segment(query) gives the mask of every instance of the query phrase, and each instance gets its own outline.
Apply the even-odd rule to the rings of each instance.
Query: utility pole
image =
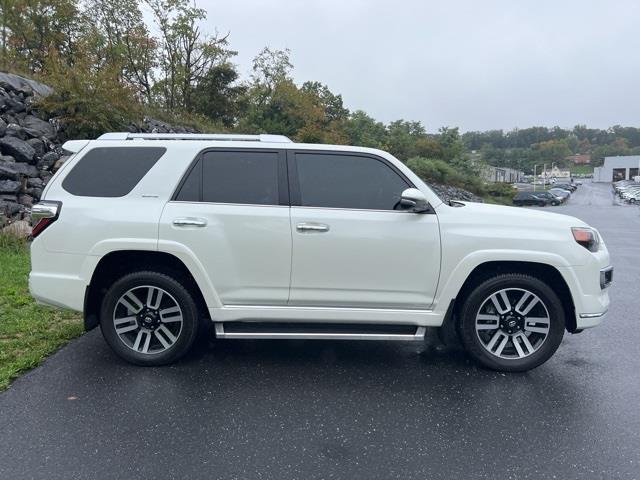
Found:
[[[536,169],[537,165],[534,165],[534,171],[533,186],[533,190],[535,193],[536,185]]]
[[[546,190],[546,163],[544,163],[543,166],[543,190]]]

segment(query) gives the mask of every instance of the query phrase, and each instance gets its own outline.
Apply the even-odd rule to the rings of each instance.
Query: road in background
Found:
[[[113,355],[96,330],[74,341],[0,395],[0,479],[144,478],[241,479],[345,478],[388,479],[510,478],[515,479],[631,479],[640,477],[640,298],[638,294],[640,221],[639,208],[613,206],[609,185],[587,183],[579,188],[567,205],[544,210],[577,216],[599,229],[609,247],[615,269],[610,313],[603,327],[567,336],[556,355],[542,367],[524,374],[502,374],[480,369],[459,350],[430,341],[426,343],[335,342],[316,341],[243,341],[202,339],[192,354],[175,366],[160,368],[138,368],[126,364]]]

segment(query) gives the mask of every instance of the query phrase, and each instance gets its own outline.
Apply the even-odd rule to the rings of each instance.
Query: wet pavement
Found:
[[[626,479],[640,478],[640,298],[638,287],[640,279],[640,208],[613,205],[609,185],[584,184],[565,206],[546,209],[579,217],[599,229],[610,250],[615,271],[611,310],[604,326],[566,337],[555,356],[536,370],[522,374],[502,374],[480,369],[460,351],[432,340],[422,343],[213,340],[204,336],[188,358],[169,368],[141,368],[127,365],[110,352],[97,330],[77,339],[0,394],[0,479],[151,478],[227,479],[396,478]]]

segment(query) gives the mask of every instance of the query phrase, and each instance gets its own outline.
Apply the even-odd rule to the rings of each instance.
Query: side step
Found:
[[[307,339],[330,340],[380,340],[421,341],[425,338],[426,327],[411,325],[342,324],[293,323],[253,322],[215,322],[215,332],[217,338],[239,339]]]

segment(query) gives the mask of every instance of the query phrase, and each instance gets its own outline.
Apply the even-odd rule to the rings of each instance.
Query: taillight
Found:
[[[42,201],[32,207],[31,212],[32,225],[33,225],[31,237],[35,238],[44,231],[44,230],[58,219],[62,206],[62,202],[56,201]]]
[[[575,241],[582,246],[592,252],[598,251],[600,242],[598,233],[593,229],[589,228],[577,227],[572,227],[572,231]]]

